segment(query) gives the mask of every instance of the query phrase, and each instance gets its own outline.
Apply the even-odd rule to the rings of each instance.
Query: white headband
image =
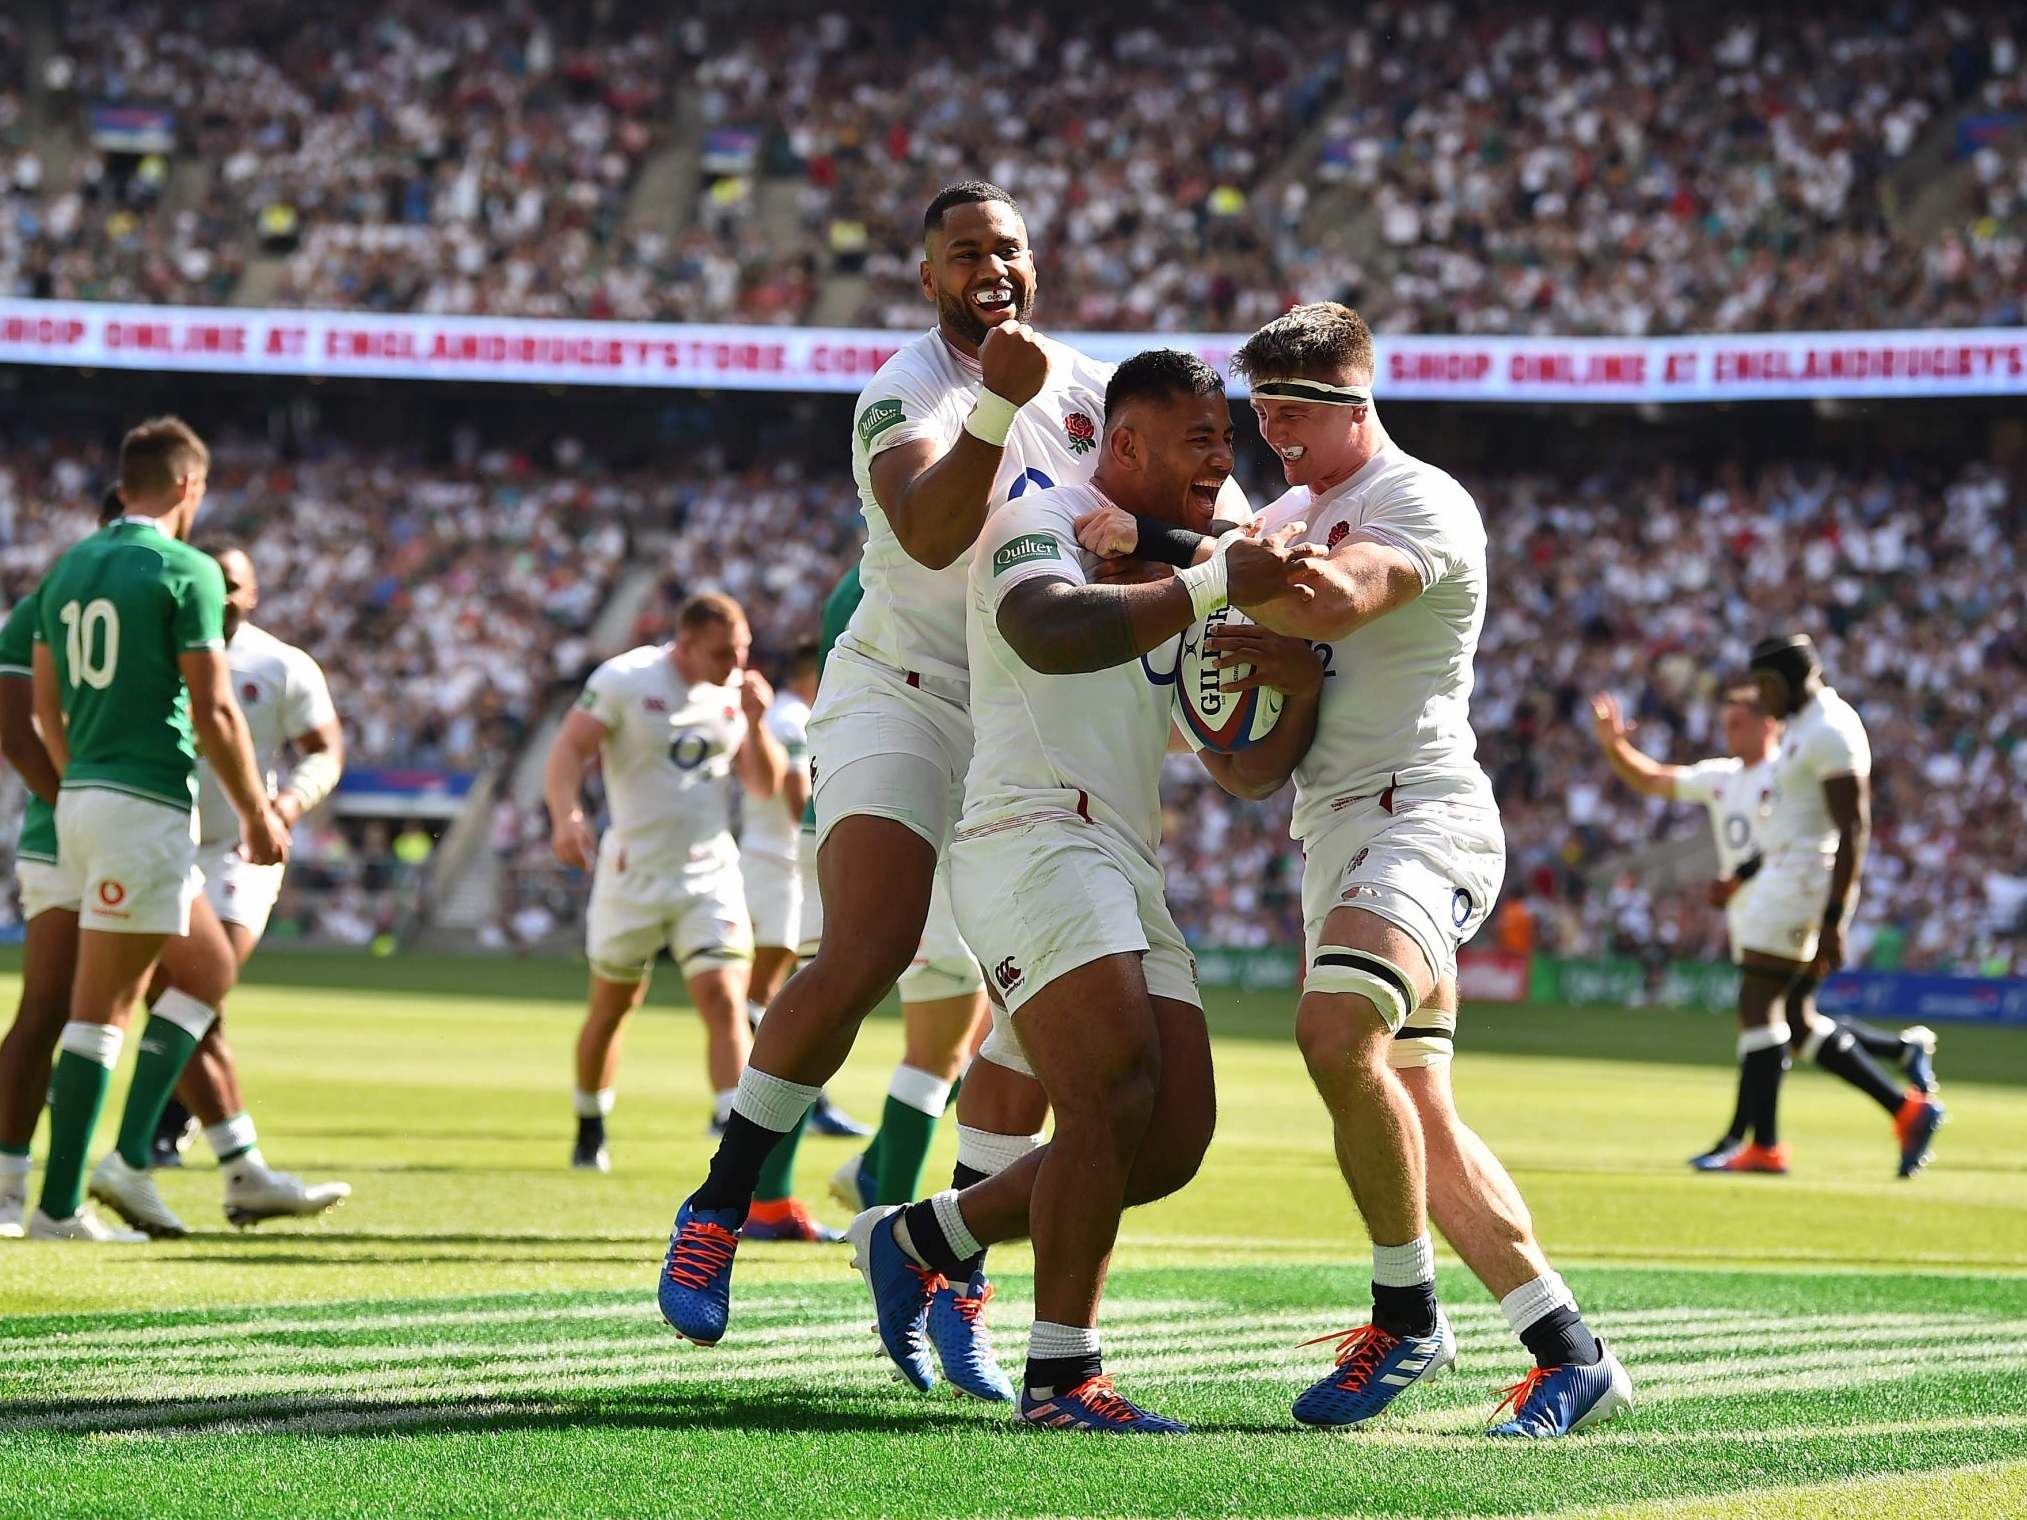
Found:
[[[1315,380],[1299,378],[1285,378],[1256,382],[1251,387],[1252,396],[1317,402],[1323,404],[1359,407],[1371,405],[1370,389],[1357,386],[1342,386]]]

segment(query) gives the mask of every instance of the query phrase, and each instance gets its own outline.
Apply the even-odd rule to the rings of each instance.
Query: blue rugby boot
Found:
[[[1312,1426],[1339,1428],[1359,1425],[1378,1415],[1405,1389],[1454,1365],[1457,1354],[1456,1341],[1445,1317],[1439,1311],[1434,1335],[1400,1338],[1369,1324],[1335,1336],[1325,1335],[1303,1345],[1337,1340],[1336,1367],[1297,1398],[1292,1411],[1297,1420]]]
[[[961,1291],[945,1278],[931,1296],[926,1325],[927,1334],[940,1362],[945,1377],[957,1393],[988,1402],[1012,1402],[1014,1395],[1012,1384],[997,1363],[983,1311],[995,1292],[982,1270],[974,1275]]]
[[[683,1337],[703,1347],[715,1346],[723,1336],[728,1319],[732,1266],[743,1221],[736,1210],[699,1210],[687,1199],[677,1214],[658,1288],[658,1303],[664,1319]]]
[[[1125,1434],[1184,1434],[1189,1430],[1186,1424],[1143,1410],[1115,1391],[1111,1378],[1099,1374],[1064,1392],[1040,1400],[1023,1390],[1017,1416],[1019,1422],[1034,1428]]]
[[[1493,1437],[1547,1439],[1568,1435],[1611,1419],[1633,1408],[1632,1388],[1627,1372],[1601,1340],[1599,1362],[1587,1366],[1573,1365],[1533,1369],[1518,1383],[1506,1391],[1487,1434]],[[1501,1422],[1498,1417],[1510,1410],[1511,1417]]]
[[[898,1205],[869,1208],[854,1218],[844,1233],[854,1249],[853,1264],[864,1277],[874,1303],[877,1331],[883,1348],[904,1379],[919,1391],[928,1391],[937,1380],[926,1327],[932,1296],[945,1281],[940,1274],[916,1264],[895,1240],[894,1219],[902,1210]]]

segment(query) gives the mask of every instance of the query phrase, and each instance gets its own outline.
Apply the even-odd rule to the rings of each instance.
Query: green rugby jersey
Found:
[[[178,657],[189,651],[223,648],[224,584],[221,569],[210,556],[168,535],[151,518],[124,518],[64,552],[39,586],[36,639],[52,651],[66,720],[69,755],[63,786],[108,789],[188,809],[195,806],[197,753]]]
[[[849,624],[864,595],[860,575],[859,562],[855,560],[830,593],[822,609],[820,627],[819,678],[830,653]],[[803,812],[802,829],[813,832],[815,826],[813,796]]]
[[[37,592],[32,590],[15,605],[0,628],[0,676],[17,676],[33,681],[33,651],[38,602]],[[29,791],[16,850],[16,858],[55,863],[58,851],[54,809]]]

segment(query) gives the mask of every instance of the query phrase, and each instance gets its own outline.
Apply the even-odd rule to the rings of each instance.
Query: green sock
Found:
[[[140,1041],[136,1068],[124,1108],[117,1143],[118,1154],[131,1166],[144,1171],[151,1165],[153,1136],[183,1071],[200,1040],[178,1024],[155,1013],[149,1017]]]
[[[884,1131],[884,1123],[881,1129],[877,1129],[866,1149],[861,1155],[861,1166],[864,1174],[877,1180],[883,1152],[882,1138]],[[869,1206],[876,1200],[869,1198],[866,1201]]]
[[[86,1157],[112,1080],[111,1066],[70,1049],[61,1050],[52,1072],[49,1152],[44,1174],[41,1208],[52,1219],[66,1219],[77,1213],[83,1202]]]
[[[922,1172],[940,1116],[928,1114],[891,1095],[885,1101],[878,1137],[882,1143],[876,1172],[879,1204],[905,1204],[917,1199]]]
[[[765,1160],[757,1177],[753,1198],[755,1202],[772,1202],[791,1197],[797,1152],[808,1123],[809,1114],[806,1108],[798,1122],[777,1141]]]

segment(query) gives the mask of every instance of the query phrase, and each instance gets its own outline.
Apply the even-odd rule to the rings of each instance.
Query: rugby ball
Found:
[[[1228,754],[1243,750],[1261,741],[1272,731],[1282,712],[1285,699],[1280,691],[1264,687],[1235,692],[1223,690],[1224,682],[1250,673],[1252,666],[1244,664],[1220,668],[1205,647],[1206,635],[1217,629],[1251,624],[1251,619],[1238,609],[1226,606],[1194,624],[1181,635],[1175,671],[1175,705],[1178,724],[1193,747]]]

